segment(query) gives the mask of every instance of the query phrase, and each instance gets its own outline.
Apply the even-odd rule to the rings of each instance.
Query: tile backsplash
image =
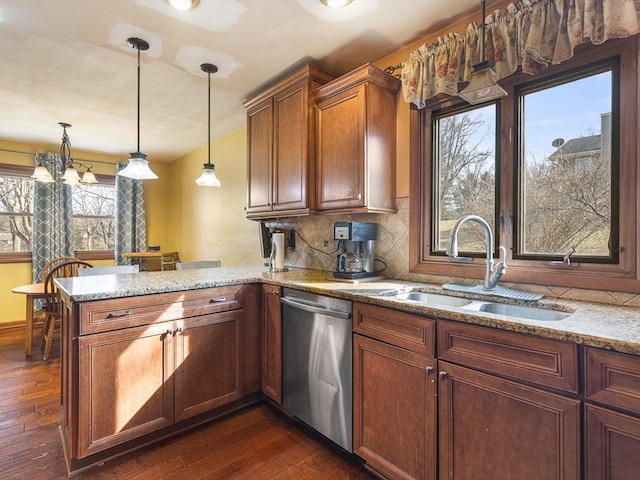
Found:
[[[289,230],[293,229],[297,232],[295,250],[287,250],[285,258],[285,266],[322,270],[329,272],[335,271],[338,252],[336,248],[337,244],[332,235],[332,223],[344,221],[373,222],[378,223],[378,238],[375,249],[376,269],[384,269],[381,274],[393,279],[439,284],[450,282],[463,283],[466,279],[462,278],[434,275],[414,274],[409,271],[409,197],[397,198],[398,214],[353,214],[284,218],[267,224],[271,227],[280,230]],[[604,303],[618,305],[640,306],[640,295],[631,293],[581,289],[564,287],[548,287],[539,285],[502,283],[503,285],[525,291],[542,293],[548,298],[559,298]]]

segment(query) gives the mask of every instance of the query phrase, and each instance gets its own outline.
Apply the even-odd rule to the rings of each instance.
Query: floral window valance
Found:
[[[572,57],[576,46],[583,43],[601,44],[610,39],[628,37],[639,32],[638,12],[640,8],[640,0],[519,0],[488,15],[486,19],[485,57],[494,62],[497,79],[513,74],[520,65],[524,73],[533,74],[541,72],[550,65],[560,63]],[[464,34],[451,33],[439,38],[433,43],[424,45],[413,51],[408,59],[404,61],[401,75],[403,94],[406,102],[413,103],[419,108],[423,108],[429,98],[442,94],[458,95],[458,83],[470,80],[474,65],[481,62],[481,39],[482,25],[471,23]]]

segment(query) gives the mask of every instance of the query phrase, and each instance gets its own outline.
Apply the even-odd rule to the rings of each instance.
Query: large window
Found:
[[[112,258],[115,238],[115,177],[108,175],[96,175],[100,184],[82,184],[72,187],[74,227],[74,236],[76,255],[82,258]],[[31,257],[34,181],[31,177],[34,168],[3,164],[0,164],[0,261],[29,261]]]
[[[494,256],[500,244],[507,248],[507,271],[504,281],[627,291],[640,289],[637,248],[638,174],[638,66],[636,41],[632,38],[595,47],[590,45],[576,49],[575,58],[534,77],[516,73],[500,82],[509,95],[493,103],[471,106],[460,99],[442,96],[434,99],[423,110],[411,109],[411,173],[417,180],[411,182],[411,211],[417,222],[411,224],[410,265],[411,272],[481,279],[484,274],[484,233],[469,221],[459,231],[459,250],[465,258],[451,259],[444,254],[451,225],[462,216],[473,214],[483,217],[491,226],[494,236]]]
[[[433,140],[432,159],[434,182],[432,200],[434,225],[433,226],[433,253],[444,253],[452,226],[460,217],[471,214],[479,215],[486,220],[495,231],[496,193],[496,119],[497,111],[495,103],[474,108],[467,107],[442,110],[434,114],[432,121]],[[486,252],[484,232],[476,222],[464,226],[459,235],[459,250],[467,254]]]
[[[515,93],[518,140],[517,157],[519,167],[518,186],[518,238],[514,246],[514,256],[526,258],[563,256],[572,250],[574,260],[582,262],[602,261],[612,263],[617,261],[617,226],[618,184],[617,167],[618,123],[618,58],[581,68],[574,72],[530,83],[516,88]]]
[[[6,165],[0,172],[0,253],[11,252],[31,252],[33,206],[33,180],[29,176],[30,172],[26,169]]]

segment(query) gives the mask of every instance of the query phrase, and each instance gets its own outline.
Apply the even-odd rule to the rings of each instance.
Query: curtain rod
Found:
[[[115,166],[115,163],[106,162],[104,161],[84,159],[80,158],[72,157],[72,160],[75,160],[81,162],[91,163]],[[42,153],[40,152],[27,152],[0,148],[0,152],[4,152],[24,155],[35,156],[35,153]]]

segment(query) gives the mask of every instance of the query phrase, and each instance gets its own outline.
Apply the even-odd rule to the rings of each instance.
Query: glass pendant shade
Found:
[[[477,104],[499,98],[508,95],[506,91],[497,83],[496,76],[491,62],[486,61],[474,66],[474,71],[472,74],[472,78],[469,84],[464,90],[459,93],[459,96],[471,104]]]
[[[73,166],[68,166],[65,170],[64,174],[62,178],[64,181],[63,183],[67,185],[78,185],[80,180],[80,179],[79,175],[77,171]]]
[[[89,168],[83,175],[81,181],[80,179],[80,183],[89,184],[93,184],[98,183],[98,181],[93,173]]]
[[[196,183],[198,186],[215,187],[220,187],[221,183],[217,177],[215,173],[215,168],[214,164],[208,163],[203,165],[203,169],[202,173],[200,177],[196,179]]]
[[[31,177],[37,181],[43,183],[50,183],[54,182],[54,180],[47,168],[42,165],[38,165],[34,170],[34,172]]]
[[[149,163],[146,159],[146,155],[140,152],[130,153],[128,165],[118,173],[118,175],[138,180],[157,179],[158,177],[149,167]]]

